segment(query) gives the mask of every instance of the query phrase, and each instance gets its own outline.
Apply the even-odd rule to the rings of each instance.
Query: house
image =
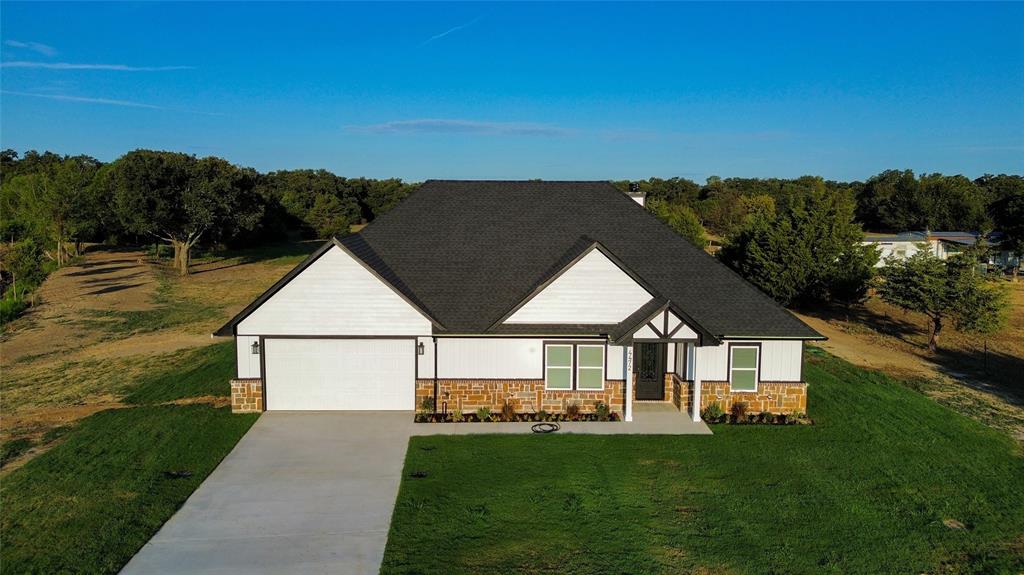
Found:
[[[717,400],[725,410],[735,401],[747,401],[750,412],[806,412],[807,395],[802,373],[804,341],[824,338],[711,256],[687,242],[642,207],[642,198],[628,197],[607,182],[431,181],[358,233],[327,242],[215,333],[236,338],[238,377],[231,382],[234,410],[412,410],[434,401],[438,410],[471,412],[482,406],[498,411],[507,399],[519,412],[560,412],[575,403],[585,412],[601,401],[629,421],[636,401],[669,403],[699,422],[701,407]]]
[[[944,260],[979,242],[991,249],[987,264],[1001,268],[1007,268],[1020,265],[1019,259],[1010,252],[997,248],[1003,236],[1000,232],[992,232],[988,234],[982,234],[978,232],[950,231],[941,232],[925,231],[909,231],[891,235],[865,236],[863,243],[867,245],[874,245],[879,249],[880,258],[875,267],[884,267],[886,258],[906,259],[923,250],[927,250],[937,257]]]

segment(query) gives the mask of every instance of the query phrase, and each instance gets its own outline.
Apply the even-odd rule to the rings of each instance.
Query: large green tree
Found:
[[[985,176],[977,181],[980,186],[988,189],[994,200],[989,209],[996,230],[1002,233],[1000,248],[1009,252],[1019,259],[1024,259],[1024,177],[1000,175],[1002,176]],[[1018,260],[1018,264],[1012,267],[1013,279],[1017,281],[1020,265]]]
[[[649,211],[663,221],[677,233],[694,245],[702,249],[708,245],[708,240],[698,215],[686,204],[674,204],[658,199],[645,201],[645,205]]]
[[[854,219],[854,202],[848,193],[837,193],[826,188],[822,181],[815,190],[789,199],[787,209],[780,209],[773,215],[769,211],[751,216],[741,229],[719,253],[723,261],[776,300],[785,305],[837,300],[848,303],[862,299],[879,255],[873,248],[862,244],[863,232]]]
[[[60,267],[68,262],[73,242],[79,241],[93,229],[96,208],[90,194],[91,184],[101,164],[89,156],[61,157],[54,155],[27,155],[30,167],[23,165],[14,170],[15,175],[4,178],[2,207],[4,211],[5,235],[34,238],[47,248],[46,252]]]
[[[1005,322],[1009,301],[1007,292],[979,273],[974,258],[962,255],[942,260],[925,249],[906,259],[890,258],[883,269],[878,293],[883,300],[898,307],[927,315],[930,323],[929,349],[933,353],[937,351],[940,334],[947,323],[951,321],[958,330],[970,333],[989,334],[999,330]]]
[[[241,169],[222,159],[210,157],[201,159],[185,154],[144,150],[138,150],[125,155],[114,162],[108,178],[115,210],[126,230],[141,235],[149,235],[168,241],[174,248],[174,265],[181,275],[188,275],[192,249],[200,241],[216,241],[229,238],[240,231],[254,229],[262,212],[262,205],[255,191],[256,173],[251,170]]]

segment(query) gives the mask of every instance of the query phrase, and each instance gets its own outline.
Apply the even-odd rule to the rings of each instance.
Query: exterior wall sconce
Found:
[[[417,345],[417,355],[421,356],[425,354],[425,346],[423,342],[419,342]]]
[[[254,355],[259,355],[260,353],[260,345],[258,341],[255,341],[251,346],[251,353]]]

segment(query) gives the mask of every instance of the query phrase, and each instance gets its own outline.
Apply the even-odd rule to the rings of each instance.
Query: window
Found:
[[[577,388],[582,390],[603,389],[604,385],[604,345],[577,345]]]
[[[600,390],[604,388],[605,366],[605,344],[592,344],[557,343],[545,345],[545,378],[546,390]]]
[[[732,391],[756,391],[758,380],[759,346],[740,346],[730,346],[730,386]]]
[[[549,389],[563,389],[567,390],[572,389],[572,357],[573,345],[547,345],[545,348],[545,367],[546,387]]]

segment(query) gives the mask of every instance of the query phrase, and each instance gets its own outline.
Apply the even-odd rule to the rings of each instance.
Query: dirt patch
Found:
[[[173,369],[177,351],[214,344],[211,333],[286,273],[316,247],[316,242],[247,251],[232,257],[215,256],[197,260],[190,277],[177,277],[165,261],[147,258],[143,251],[93,249],[77,262],[53,273],[37,292],[40,303],[22,317],[8,325],[0,341],[0,360],[3,372],[0,387],[3,395],[0,441],[29,439],[34,447],[3,467],[4,474],[47,449],[54,443],[44,440],[48,433],[102,410],[129,407],[119,401],[141,373]],[[178,404],[207,403],[219,407],[231,404],[229,398],[212,396],[179,400]]]
[[[985,337],[962,333],[948,327],[940,340],[940,353],[932,354],[927,350],[928,322],[924,316],[903,311],[872,297],[863,308],[851,310],[827,309],[796,315],[830,340],[814,344],[857,365],[882,371],[909,383],[922,392],[959,412],[999,429],[1024,442],[1024,355],[1024,282],[1006,284],[1011,294],[1011,310],[1007,326],[995,336]]]
[[[152,266],[146,263],[144,253],[135,251],[113,252],[99,250],[87,253],[77,263],[55,271],[36,292],[39,304],[33,307],[22,317],[8,325],[2,339],[2,359],[6,366],[25,358],[42,357],[88,346],[96,335],[74,324],[88,310],[117,311],[140,311],[153,308],[152,298],[157,286],[157,275]]]

